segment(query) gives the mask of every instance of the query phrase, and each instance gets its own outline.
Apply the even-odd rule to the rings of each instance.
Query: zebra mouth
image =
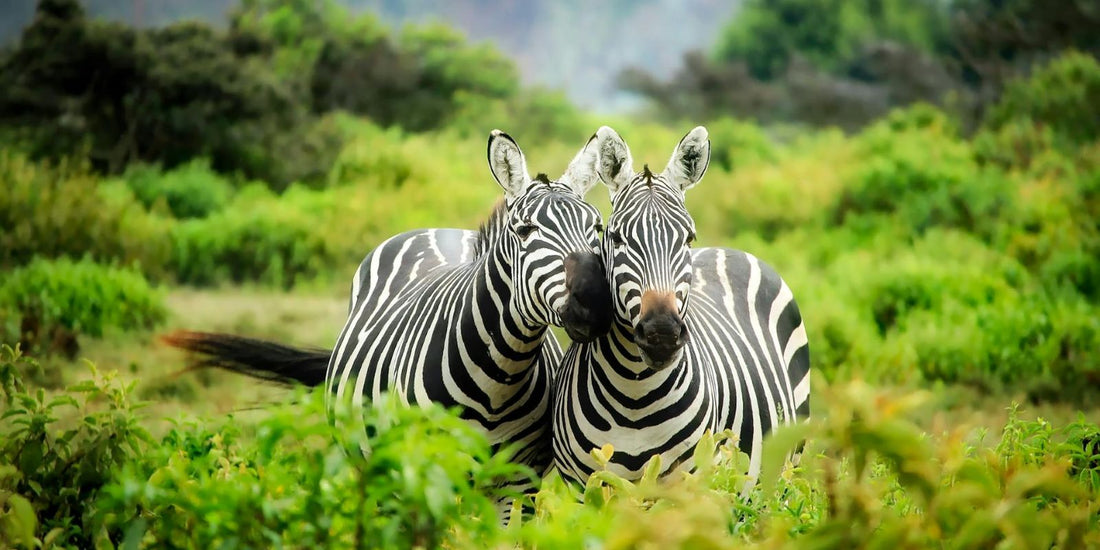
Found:
[[[679,361],[682,351],[688,340],[688,332],[686,326],[678,316],[668,315],[654,315],[646,318],[634,328],[634,341],[638,345],[643,361],[652,370],[661,370]]]
[[[679,363],[682,356],[682,346],[671,351],[661,350],[655,350],[649,351],[644,347],[639,345],[642,360],[650,371],[661,371],[666,369]]]

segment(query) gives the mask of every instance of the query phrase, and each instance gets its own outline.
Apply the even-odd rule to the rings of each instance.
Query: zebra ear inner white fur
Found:
[[[568,185],[582,198],[595,186],[600,177],[596,169],[598,158],[597,147],[592,145],[598,136],[594,134],[572,160],[559,181]]]
[[[698,126],[686,134],[675,149],[665,171],[665,176],[683,191],[685,191],[700,182],[709,165],[711,146],[706,128],[702,126]]]
[[[621,185],[631,180],[634,175],[632,157],[628,146],[616,131],[607,126],[601,126],[595,134],[595,148],[598,154],[596,164],[599,177],[609,189],[611,196],[615,194]],[[590,139],[589,146],[593,145]]]
[[[515,140],[502,131],[494,129],[490,134],[488,142],[487,153],[489,167],[495,179],[504,190],[506,197],[510,200],[520,196],[525,192],[531,181],[523,154]]]

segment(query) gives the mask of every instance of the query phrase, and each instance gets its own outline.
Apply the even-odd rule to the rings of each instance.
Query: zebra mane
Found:
[[[507,212],[507,201],[501,198],[496,204],[487,219],[480,224],[478,231],[474,253],[474,257],[480,257],[491,243],[490,240],[492,236],[502,224]],[[554,184],[545,173],[539,173],[532,180],[532,184],[539,183],[549,186]]]
[[[480,257],[488,248],[491,243],[491,236],[499,230],[498,228],[502,226],[508,210],[506,201],[502,198],[496,204],[486,220],[481,223],[478,229],[476,242],[473,257]]]

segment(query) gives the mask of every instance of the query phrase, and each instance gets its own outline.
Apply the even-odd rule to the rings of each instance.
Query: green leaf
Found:
[[[20,495],[16,494],[12,494],[8,496],[8,503],[11,508],[11,514],[10,519],[16,540],[28,546],[33,546],[34,537],[37,527],[37,518],[33,508],[29,501]]]
[[[702,435],[693,452],[693,461],[696,469],[701,475],[706,476],[713,470],[714,458],[716,450],[716,443],[715,438],[709,429]]]
[[[147,525],[147,521],[143,518],[139,518],[128,526],[125,532],[124,538],[120,550],[138,550],[141,546],[141,541],[146,531]]]
[[[660,455],[655,454],[645,465],[641,479],[641,482],[646,483],[651,483],[656,481],[661,472],[661,464]]]
[[[773,494],[780,474],[787,461],[787,456],[792,452],[814,432],[814,425],[806,422],[783,426],[776,430],[765,439],[762,444],[760,477],[759,481],[763,495],[768,499]]]

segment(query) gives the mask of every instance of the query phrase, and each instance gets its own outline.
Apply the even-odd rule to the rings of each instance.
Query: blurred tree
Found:
[[[83,150],[97,169],[116,174],[132,161],[157,162],[170,167],[196,157],[210,157],[219,171],[242,171],[253,177],[275,176],[265,165],[272,158],[252,163],[243,148],[270,147],[274,136],[299,122],[289,93],[259,67],[237,56],[224,36],[200,22],[182,22],[159,29],[140,31],[119,24],[87,20],[77,0],[42,0],[34,20],[11,55],[4,59],[0,92],[0,121],[22,128],[36,155],[57,157]]]
[[[265,180],[278,189],[296,180],[322,179],[342,142],[338,127],[322,115],[339,109],[370,117],[380,123],[419,131],[447,124],[469,102],[512,97],[518,88],[518,73],[513,63],[488,45],[470,45],[461,34],[441,25],[408,28],[395,40],[372,15],[354,16],[330,0],[244,0],[232,15],[225,33],[201,22],[183,22],[145,30],[87,18],[79,0],[40,0],[34,19],[13,49],[0,55],[0,124],[25,142],[33,154],[40,157],[87,156],[96,169],[116,174],[135,161],[174,166],[198,157],[210,158],[213,169]]]
[[[817,69],[830,72],[844,72],[868,42],[887,40],[926,52],[942,49],[945,44],[945,13],[940,2],[932,0],[748,0],[723,33],[716,50],[715,60],[719,62],[745,61],[755,79],[768,80],[782,76],[795,55],[807,60]]]
[[[372,14],[353,15],[332,0],[244,0],[231,17],[231,35],[255,36],[258,43],[270,45],[271,59],[281,78],[291,83],[294,90],[309,101],[315,113],[343,110],[368,117],[382,125],[398,125],[410,130],[424,130],[438,127],[448,122],[458,108],[456,97],[461,94],[493,99],[512,96],[518,88],[518,72],[513,62],[488,45],[470,45],[462,34],[444,25],[409,26],[397,37],[392,37]]]
[[[854,129],[896,107],[919,101],[938,103],[949,102],[971,128],[980,120],[985,107],[996,100],[1008,79],[1068,48],[1100,55],[1100,4],[1086,0],[1069,0],[1052,5],[1034,0],[749,0],[727,27],[711,57],[689,53],[673,79],[664,81],[634,69],[620,74],[619,86],[651,99],[668,117],[733,115],[760,120],[789,120]]]

